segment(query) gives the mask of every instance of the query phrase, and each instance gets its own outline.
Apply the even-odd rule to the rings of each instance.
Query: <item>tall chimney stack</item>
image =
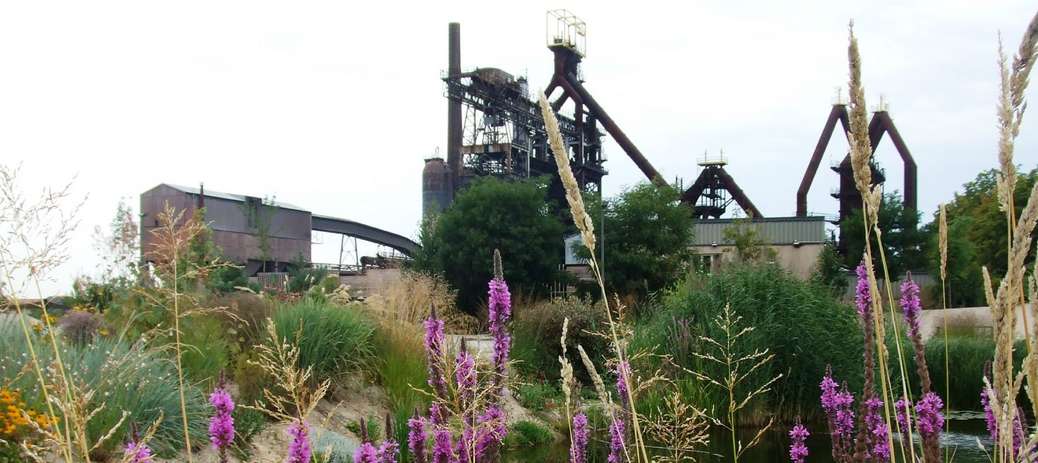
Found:
[[[461,149],[463,133],[462,124],[462,110],[460,96],[448,95],[448,104],[447,164],[450,175],[450,197],[452,201],[454,193],[460,185],[460,176],[462,172],[462,162]],[[456,79],[461,74],[460,53],[460,24],[452,21],[449,25],[449,58],[448,75],[449,79]]]

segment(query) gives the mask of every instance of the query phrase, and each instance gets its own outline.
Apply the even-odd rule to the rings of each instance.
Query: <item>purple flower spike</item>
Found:
[[[376,459],[377,463],[396,463],[399,455],[399,445],[394,439],[385,439],[376,451]]]
[[[288,433],[292,438],[289,449],[288,458],[285,463],[310,463],[311,459],[311,450],[308,435],[308,427],[306,423],[302,421],[297,421],[292,423],[288,429]]]
[[[453,445],[450,431],[441,427],[434,432],[434,442],[432,458],[432,463],[454,463],[455,459],[453,449]]]
[[[493,379],[494,387],[492,401],[497,403],[501,396],[503,384],[507,374],[507,365],[510,351],[511,339],[505,327],[511,316],[511,298],[507,284],[501,277],[497,276],[489,282],[489,297],[488,310],[489,330],[494,342],[493,347],[492,361],[496,374]],[[495,261],[499,255],[495,253]]]
[[[572,445],[570,449],[570,463],[586,463],[587,446],[590,435],[590,432],[587,415],[581,413],[574,416],[572,422]]]
[[[629,397],[629,389],[625,378],[630,378],[630,365],[625,361],[619,363],[616,369],[617,381],[616,386],[618,393],[618,395],[625,410],[630,410]]]
[[[917,417],[917,428],[921,436],[925,437],[939,434],[942,430],[944,423],[944,418],[942,413],[943,403],[942,399],[935,393],[929,392],[920,399],[915,406]]]
[[[921,305],[919,295],[919,288],[917,284],[911,280],[907,280],[901,284],[901,292],[900,303],[903,313],[903,317],[907,326],[907,332],[909,337],[917,337],[920,333],[920,322],[919,317],[921,309]]]
[[[791,442],[789,453],[790,457],[792,463],[804,463],[809,452],[805,444],[806,439],[810,434],[806,428],[800,423],[798,418],[797,424],[789,431]]]
[[[607,458],[607,463],[623,463],[625,450],[625,437],[626,433],[624,421],[618,418],[614,418],[609,428],[610,436],[610,451]]]
[[[219,454],[221,463],[226,463],[227,459],[227,450],[233,442],[235,434],[234,421],[232,415],[235,405],[233,400],[225,388],[221,386],[216,388],[211,394],[209,400],[211,405],[214,409],[214,415],[210,418],[209,433],[210,439],[214,448]]]
[[[409,433],[408,438],[408,447],[411,453],[414,463],[426,463],[425,446],[426,437],[425,420],[416,414],[415,416],[408,420]]]
[[[129,463],[151,463],[153,462],[151,449],[145,444],[134,440],[126,444],[124,451]]]
[[[377,449],[369,442],[364,442],[355,451],[353,459],[354,463],[379,463],[377,456]]]
[[[857,279],[855,302],[859,315],[864,321],[868,322],[868,317],[871,312],[872,302],[872,298],[870,289],[869,276],[864,261],[856,269]]]
[[[424,342],[427,355],[428,377],[428,382],[436,394],[437,398],[444,401],[448,399],[447,384],[443,366],[445,338],[444,329],[444,322],[436,318],[435,310],[432,314],[425,322],[425,333]]]
[[[869,441],[872,445],[868,450],[875,460],[882,462],[889,461],[891,449],[888,440],[889,430],[881,413],[883,405],[883,401],[877,397],[872,397],[865,402],[866,408],[866,415],[864,421],[865,428],[869,434]]]

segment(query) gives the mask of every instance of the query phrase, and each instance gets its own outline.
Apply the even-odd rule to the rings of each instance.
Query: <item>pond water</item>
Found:
[[[955,463],[978,463],[990,461],[985,452],[978,447],[978,440],[985,446],[990,446],[991,442],[988,436],[982,414],[971,412],[953,412],[949,421],[950,431],[942,435],[941,446],[951,452]],[[776,428],[769,432],[760,444],[742,455],[741,461],[757,463],[788,463],[788,447],[789,443],[785,428]],[[508,463],[531,462],[564,463],[568,461],[568,443],[556,445],[510,451],[503,455],[503,461]],[[810,453],[807,461],[811,463],[832,463],[830,440],[828,435],[823,432],[813,431],[807,442]],[[696,458],[697,461],[719,462],[730,461],[730,445],[725,445],[729,438],[727,434],[720,433],[711,436],[711,445]],[[608,449],[607,442],[594,442],[588,458],[589,463],[605,463]],[[745,442],[752,438],[752,434],[748,429],[741,438]]]

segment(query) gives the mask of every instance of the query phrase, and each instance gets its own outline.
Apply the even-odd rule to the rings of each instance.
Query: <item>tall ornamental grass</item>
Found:
[[[132,425],[147,427],[159,420],[159,426],[149,445],[160,455],[168,457],[184,447],[178,383],[175,365],[160,352],[147,349],[141,343],[131,344],[123,340],[101,337],[93,343],[85,345],[63,343],[59,345],[68,375],[86,391],[90,391],[88,402],[89,409],[98,410],[85,424],[85,433],[90,446],[102,442],[90,453],[93,460],[103,460],[119,450]],[[7,323],[0,326],[0,375],[2,381],[21,391],[25,400],[42,406],[42,392],[37,376],[23,374],[29,356],[27,343],[14,324]],[[203,442],[206,434],[205,421],[208,413],[203,392],[192,386],[185,386],[186,409],[189,419],[189,432],[196,442]],[[36,350],[40,363],[49,364],[53,361],[51,350]]]
[[[359,308],[353,305],[338,306],[307,299],[295,303],[284,305],[278,308],[273,316],[276,338],[298,347],[300,368],[312,368],[313,379],[317,381],[338,379],[356,370],[371,360],[374,350],[373,341],[374,325],[364,317]]]

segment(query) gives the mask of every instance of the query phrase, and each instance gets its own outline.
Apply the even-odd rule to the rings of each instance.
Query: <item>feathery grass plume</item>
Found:
[[[675,463],[693,460],[694,455],[709,444],[710,426],[715,422],[710,419],[704,410],[688,405],[682,398],[680,393],[676,391],[664,400],[663,407],[657,407],[656,418],[647,422],[647,431],[654,441],[663,445],[668,453],[654,457],[654,462],[667,463]]]
[[[884,416],[889,428],[892,415],[888,406],[898,394],[906,402],[911,400],[907,379],[907,369],[897,324],[893,324],[897,364],[901,377],[900,393],[896,392],[890,381],[891,376],[888,369],[884,316],[879,295],[870,236],[874,235],[883,269],[886,292],[891,318],[895,317],[892,285],[878,221],[882,190],[872,184],[871,160],[873,152],[868,133],[867,111],[861,75],[862,64],[857,39],[853,31],[853,20],[849,25],[848,61],[849,65],[849,120],[850,154],[855,184],[863,200],[865,251],[865,265],[873,305],[872,318],[877,356],[879,360],[881,393],[884,398]],[[908,458],[915,460],[914,446],[908,441]],[[893,447],[893,438],[889,437],[889,445]],[[910,424],[911,415],[906,417]],[[895,425],[900,425],[894,420]]]
[[[583,242],[593,256],[595,252],[596,240],[593,223],[586,211],[579,186],[571,169],[567,150],[559,128],[558,121],[545,96],[542,94],[539,99],[539,103],[545,122],[546,130],[549,136],[549,141],[566,194],[566,198],[571,210],[574,223],[580,232]]]
[[[330,385],[330,381],[326,380],[317,383],[316,387],[311,388],[312,369],[299,367],[299,347],[290,343],[284,338],[279,338],[273,320],[267,319],[267,328],[268,342],[256,346],[257,360],[247,360],[248,364],[261,368],[267,376],[276,379],[270,388],[265,388],[263,392],[264,399],[259,410],[276,419],[305,425],[305,420],[325,395]]]
[[[747,380],[756,372],[773,360],[775,356],[766,349],[756,349],[747,353],[743,341],[755,328],[751,326],[742,326],[742,317],[737,315],[731,308],[730,304],[726,304],[724,311],[716,316],[711,322],[723,333],[721,340],[701,335],[700,340],[711,352],[693,352],[692,355],[705,362],[716,364],[728,373],[718,379],[696,371],[685,369],[686,372],[709,385],[718,388],[727,395],[728,399],[725,405],[725,420],[721,425],[730,435],[733,462],[738,462],[744,452],[758,444],[763,436],[774,422],[774,417],[769,418],[768,422],[762,426],[750,441],[743,443],[738,437],[738,413],[755,399],[771,390],[771,386],[782,377],[781,373],[759,384],[747,384]]]
[[[566,192],[566,196],[574,222],[580,231],[584,244],[590,252],[589,265],[600,290],[609,327],[611,339],[618,363],[627,361],[626,345],[621,341],[616,322],[610,309],[608,293],[595,254],[595,239],[593,222],[585,209],[580,189],[570,167],[567,150],[558,125],[558,121],[543,92],[539,100],[539,104],[562,184]],[[648,463],[650,460],[637,413],[632,413],[631,422],[638,460],[644,463]],[[627,401],[634,403],[633,393],[629,387]],[[626,377],[624,381],[630,384],[630,378]]]
[[[57,443],[58,451],[67,463],[73,460],[74,452],[79,451],[84,460],[89,461],[89,446],[84,428],[85,417],[66,415],[63,420],[58,420],[54,407],[54,400],[72,404],[82,399],[70,395],[72,390],[52,323],[53,319],[48,312],[48,305],[42,291],[41,282],[49,273],[68,259],[68,248],[72,235],[79,223],[77,214],[85,199],[71,205],[64,204],[72,199],[71,181],[58,188],[43,188],[37,198],[29,198],[23,192],[18,180],[20,168],[0,164],[0,279],[0,293],[15,310],[27,344],[35,375],[40,384],[52,432],[56,436],[64,435]],[[16,295],[29,290],[39,296],[43,323],[60,382],[51,386],[58,394],[52,396],[48,389],[48,382],[36,348],[22,304]]]
[[[612,401],[609,394],[606,389],[603,379],[599,374],[594,364],[582,346],[578,344],[577,347],[580,357],[592,380],[593,385],[599,398],[606,410],[611,410],[612,406]]]
[[[947,213],[945,204],[940,204],[939,209],[938,238],[940,257],[941,301],[943,310],[942,315],[942,322],[944,342],[945,378],[946,391],[945,389],[946,407],[945,414],[950,413],[950,404],[952,399],[950,392],[950,357],[948,337],[948,315],[946,311],[947,307],[947,284],[948,238]]]
[[[560,342],[562,349],[562,353],[559,357],[561,372],[561,389],[564,395],[565,410],[567,423],[569,429],[571,449],[573,445],[572,418],[572,399],[573,389],[575,382],[572,365],[568,359],[566,341],[569,321],[568,317],[563,320],[562,332]]]

